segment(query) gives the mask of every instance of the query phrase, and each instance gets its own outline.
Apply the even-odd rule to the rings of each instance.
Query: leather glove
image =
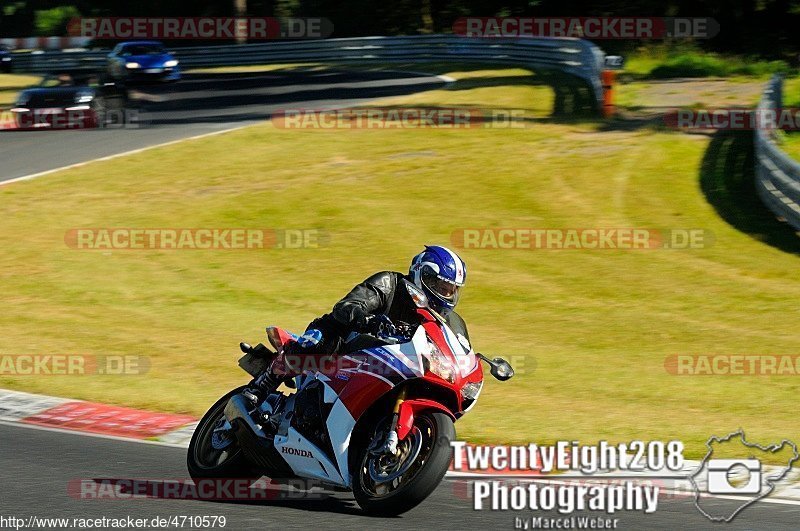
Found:
[[[392,335],[396,333],[396,329],[389,317],[383,314],[377,315],[370,315],[366,317],[360,328],[362,332],[371,334],[376,336],[387,335]]]

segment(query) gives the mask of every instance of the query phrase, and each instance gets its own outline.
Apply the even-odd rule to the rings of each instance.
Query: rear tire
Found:
[[[393,516],[406,512],[421,503],[438,487],[448,468],[451,460],[451,443],[455,438],[455,430],[452,418],[441,411],[425,411],[415,417],[412,431],[401,444],[416,436],[421,436],[421,447],[415,461],[405,473],[396,480],[400,483],[395,487],[377,486],[392,489],[387,492],[377,493],[369,473],[370,461],[375,459],[368,451],[369,441],[363,444],[356,462],[357,466],[353,473],[353,490],[356,501],[365,512],[378,515]]]
[[[246,385],[233,390],[218,400],[208,411],[199,422],[190,442],[187,454],[187,467],[190,475],[197,484],[198,480],[211,478],[218,479],[225,478],[258,479],[261,475],[254,472],[245,460],[241,450],[235,440],[223,451],[215,449],[211,445],[211,434],[218,421],[224,417],[224,408],[230,398],[244,390]]]

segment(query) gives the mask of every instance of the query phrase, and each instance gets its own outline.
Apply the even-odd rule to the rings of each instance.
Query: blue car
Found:
[[[176,81],[181,78],[181,74],[178,61],[171,53],[166,50],[162,43],[155,41],[132,41],[119,43],[107,57],[107,71],[109,76],[116,80],[132,82],[147,81]]]

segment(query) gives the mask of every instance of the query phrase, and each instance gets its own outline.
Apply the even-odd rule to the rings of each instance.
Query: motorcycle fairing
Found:
[[[367,349],[349,355],[349,357],[365,363],[359,367],[359,371],[381,376],[397,384],[403,380],[411,378],[422,377],[424,373],[422,354],[429,350],[425,328],[419,326],[410,340],[404,343],[386,345]],[[395,374],[401,378],[398,382]]]
[[[443,323],[441,327],[446,342],[456,359],[460,374],[462,378],[475,371],[480,362],[471,347],[467,350],[464,346],[461,339],[454,333],[450,327]]]
[[[330,379],[322,373],[305,373],[300,379],[297,393],[287,401],[287,410],[293,410],[297,394],[307,390],[312,383],[322,386],[324,402],[333,404],[325,422],[325,426],[334,455],[332,456],[290,425],[290,416],[285,415],[280,428],[274,439],[274,445],[282,457],[297,476],[315,479],[345,487],[350,487],[350,477],[347,462],[347,452],[350,436],[355,425],[355,421],[330,385]]]
[[[430,349],[428,332],[424,326],[419,326],[409,342],[365,349],[342,357],[355,363],[346,368],[341,368],[333,374],[313,373],[308,372],[297,378],[297,395],[305,390],[315,381],[322,385],[325,403],[332,403],[332,407],[325,421],[325,425],[334,455],[331,456],[290,425],[289,416],[284,417],[279,432],[275,437],[275,445],[281,455],[297,476],[317,479],[344,487],[350,487],[352,478],[349,469],[349,442],[357,421],[370,405],[391,389],[407,380],[424,376],[423,356],[429,355]],[[452,331],[442,320],[435,326],[443,336],[455,358],[475,358],[474,353],[465,351]],[[289,400],[287,408],[294,407],[294,400]],[[463,373],[463,360],[458,360]],[[341,372],[346,374],[346,380],[340,377]]]

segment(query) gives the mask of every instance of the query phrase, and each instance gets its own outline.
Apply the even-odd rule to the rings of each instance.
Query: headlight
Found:
[[[82,91],[75,94],[75,103],[88,103],[94,100],[94,94],[89,91]]]
[[[461,390],[461,394],[464,399],[471,400],[475,400],[479,394],[482,388],[483,382],[481,381],[479,382],[472,382],[465,385]]]
[[[164,63],[164,67],[169,68],[174,67],[178,65],[178,61],[176,60],[169,60]]]
[[[131,69],[136,69],[140,68],[140,67],[139,63],[133,62],[129,62],[127,63],[126,64],[126,68]]]
[[[428,370],[443,379],[451,383],[455,383],[455,375],[456,371],[454,365],[440,349],[433,343],[429,341],[430,352],[429,359],[429,365]]]
[[[2,61],[7,62],[7,61],[11,61],[11,58],[9,57],[2,57]]]

